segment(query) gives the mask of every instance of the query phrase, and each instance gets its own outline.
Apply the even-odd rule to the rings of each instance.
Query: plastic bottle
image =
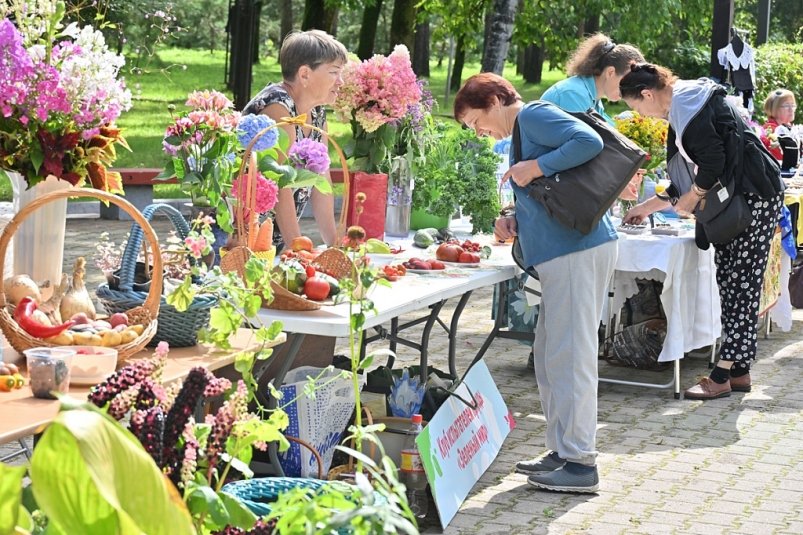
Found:
[[[407,436],[401,454],[401,463],[400,470],[401,482],[407,487],[407,499],[412,512],[419,519],[426,517],[428,510],[427,479],[415,441],[416,438],[422,430],[422,417],[419,413],[411,417],[411,426],[407,432]]]
[[[501,160],[498,164],[496,173],[498,192],[499,190],[500,204],[503,208],[514,205],[513,192],[512,187],[509,180],[502,185],[502,178],[509,168],[509,151],[511,143],[511,138],[506,138],[497,142],[493,148],[494,152],[500,156]]]

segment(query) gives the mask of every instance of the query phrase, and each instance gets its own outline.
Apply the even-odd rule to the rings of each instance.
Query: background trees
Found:
[[[426,77],[431,62],[443,63],[452,54],[451,86],[459,88],[466,62],[481,64],[482,70],[500,72],[504,65],[516,64],[518,73],[529,83],[539,83],[544,67],[560,67],[582,36],[598,31],[607,32],[616,42],[629,42],[639,47],[650,60],[670,66],[683,77],[706,75],[710,49],[712,8],[710,0],[663,0],[657,3],[638,0],[238,0],[259,4],[258,45],[254,60],[276,54],[283,36],[292,28],[320,28],[334,34],[363,60],[375,53],[388,53],[395,44],[404,43],[410,48],[416,72]],[[226,31],[229,11],[234,0],[142,0],[135,2],[124,0],[107,0],[93,3],[115,25],[105,28],[111,40],[141,51],[156,37],[182,47],[208,49],[224,49],[228,41]],[[773,0],[769,42],[799,42],[803,37],[803,3],[799,0]],[[758,0],[736,0],[735,25],[755,36]],[[168,14],[176,19],[166,22],[161,14]],[[73,4],[91,4],[86,0],[72,0]]]

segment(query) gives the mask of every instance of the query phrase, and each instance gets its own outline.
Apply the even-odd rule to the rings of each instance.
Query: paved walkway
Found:
[[[709,402],[674,400],[671,391],[601,384],[599,391],[599,426],[598,439],[601,488],[597,495],[570,495],[535,490],[527,485],[525,476],[512,473],[516,460],[537,456],[544,450],[544,424],[533,374],[524,367],[529,348],[514,341],[497,340],[484,358],[502,394],[519,423],[509,437],[497,459],[481,479],[444,533],[451,534],[697,534],[803,534],[803,401],[803,311],[797,311],[791,333],[773,332],[767,340],[759,340],[759,358],[753,370],[754,391]],[[490,329],[491,291],[476,292],[462,316],[457,367],[464,369]],[[119,239],[129,228],[128,223],[69,220],[67,256],[90,255],[99,230],[107,230]],[[708,373],[706,352],[683,359],[682,384],[689,387],[700,376]],[[668,382],[670,372],[639,372],[627,369],[613,369],[601,362],[601,374],[657,382]],[[447,337],[434,335],[430,346],[432,363],[446,370]],[[415,361],[411,350],[401,347],[398,365]],[[168,223],[159,219],[155,224],[157,232],[163,232]],[[90,288],[102,278],[95,272],[90,273]],[[424,533],[440,532],[429,526]]]

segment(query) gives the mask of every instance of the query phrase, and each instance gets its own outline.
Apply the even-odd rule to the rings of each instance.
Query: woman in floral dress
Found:
[[[243,114],[263,114],[278,122],[285,117],[307,116],[307,124],[327,131],[327,124],[324,106],[333,104],[341,81],[341,70],[347,59],[347,51],[344,45],[326,33],[318,30],[290,33],[283,42],[280,55],[283,82],[266,85],[244,108]],[[287,188],[280,190],[278,202],[274,210],[275,217],[274,242],[279,250],[301,234],[298,222],[308,201],[312,201],[312,208],[321,237],[326,245],[333,245],[336,241],[336,227],[334,213],[334,197],[306,187],[293,190]],[[319,141],[323,141],[323,135],[319,132],[300,125],[283,126],[292,143],[305,138]]]

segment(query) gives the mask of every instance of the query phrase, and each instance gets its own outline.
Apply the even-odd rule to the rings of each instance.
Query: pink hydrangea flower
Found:
[[[255,210],[260,214],[268,212],[274,208],[278,200],[278,185],[272,180],[268,179],[258,172],[256,182],[256,195]],[[243,177],[238,177],[233,181],[232,188],[232,192],[234,196],[238,201],[247,203],[246,194],[247,196],[247,176]]]

